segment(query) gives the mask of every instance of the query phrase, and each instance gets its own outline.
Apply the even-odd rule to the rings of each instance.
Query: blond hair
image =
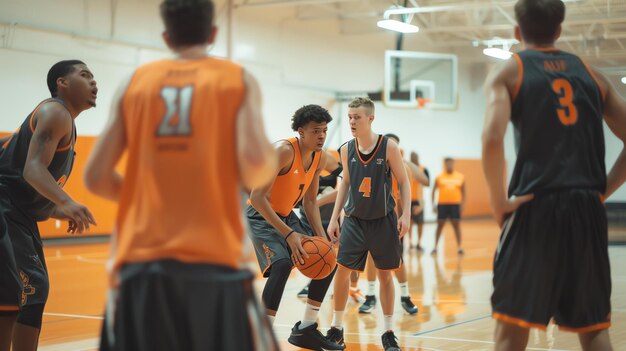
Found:
[[[368,97],[356,97],[348,104],[349,108],[354,108],[363,107],[367,109],[369,115],[373,115],[375,111],[375,106],[373,101]]]

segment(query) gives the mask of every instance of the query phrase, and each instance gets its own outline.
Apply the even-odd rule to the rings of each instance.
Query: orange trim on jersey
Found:
[[[19,306],[15,305],[0,305],[0,311],[18,311],[20,310]]]
[[[351,271],[364,272],[364,270],[360,270],[351,268],[341,264],[337,262],[336,264],[339,266],[343,267]]]
[[[551,48],[533,48],[528,50],[543,52],[556,52],[561,51],[560,49],[553,47],[549,47]]]
[[[604,323],[600,323],[593,325],[589,326],[580,328],[572,328],[559,325],[559,330],[570,332],[579,333],[584,333],[601,330],[603,329],[607,329],[611,326],[611,322],[602,322]]]
[[[32,133],[36,132],[35,131],[35,126],[33,125],[33,121],[35,116],[38,111],[45,103],[53,101],[51,100],[53,99],[48,99],[41,102],[30,115],[29,125]],[[72,145],[73,141],[73,134],[68,145],[63,147],[58,148],[54,151],[58,152],[61,152],[69,150]],[[72,128],[72,135],[74,131],[72,126]],[[3,145],[4,149],[5,145]]]
[[[375,149],[375,150],[372,151],[371,155],[372,155],[367,162],[363,161],[363,160],[361,157],[361,156],[358,145],[358,140],[359,139],[355,138],[356,150],[357,155],[360,160],[363,164],[367,164],[373,160],[374,156],[380,147],[382,143],[382,140],[383,136],[381,135],[379,135],[379,137],[377,141],[377,145]]]
[[[523,80],[524,73],[523,64],[520,57],[517,53],[513,53],[513,57],[514,57],[518,65],[518,80],[515,86],[513,93],[512,92],[511,102],[515,101],[520,91]]]
[[[599,89],[602,97],[602,100],[603,104],[606,98],[606,92],[605,90],[600,83],[597,77],[593,71],[590,67],[585,61],[581,59],[581,61],[588,71],[592,78],[595,82]]]
[[[29,125],[32,133],[33,132],[34,134],[35,128],[33,124],[33,120],[36,114],[41,107],[46,103],[51,101],[53,99],[47,99],[43,101],[38,105],[37,106],[31,114],[29,122]]]
[[[3,144],[1,148],[4,149],[6,149],[9,144],[13,138],[15,134],[14,134],[10,136],[7,141]]]
[[[70,140],[69,144],[66,146],[59,148],[56,149],[56,152],[61,152],[66,151],[70,149],[73,143],[73,140]]]
[[[536,328],[546,331],[546,325],[531,323],[522,319],[517,318],[501,313],[495,312],[492,314],[492,318],[507,323],[516,325],[520,327],[527,328]]]
[[[402,267],[402,263],[398,268],[388,269],[381,269],[377,267],[376,268],[377,270],[382,271],[390,271],[395,272],[399,270]]]

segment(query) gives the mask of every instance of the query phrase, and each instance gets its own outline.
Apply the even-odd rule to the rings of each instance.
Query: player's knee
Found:
[[[271,265],[271,269],[269,277],[262,294],[262,300],[267,310],[277,311],[281,300],[284,288],[291,271],[292,263],[289,259],[282,259],[275,262]]]
[[[18,316],[17,321],[18,323],[38,329],[41,329],[43,315],[45,304],[36,304],[24,305],[21,309]]]
[[[378,272],[378,276],[380,284],[393,284],[391,271],[387,271],[379,270]]]
[[[283,277],[287,277],[290,275],[293,264],[289,259],[280,259],[272,264],[271,269],[271,275],[275,275]]]
[[[337,268],[335,266],[335,270],[333,272],[323,279],[317,280],[312,280],[310,284],[309,289],[308,298],[314,301],[318,302],[322,302],[331,283],[336,272]]]

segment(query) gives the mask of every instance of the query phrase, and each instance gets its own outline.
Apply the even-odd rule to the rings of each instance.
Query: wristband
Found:
[[[295,230],[291,230],[285,237],[285,240],[287,240],[289,236],[295,232]]]

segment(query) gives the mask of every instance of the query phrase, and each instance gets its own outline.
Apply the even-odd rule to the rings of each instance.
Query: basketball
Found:
[[[336,265],[336,256],[331,244],[326,239],[316,236],[306,238],[302,242],[302,246],[309,256],[302,265],[296,262],[296,266],[302,274],[312,279],[317,280],[325,278],[333,271]]]

